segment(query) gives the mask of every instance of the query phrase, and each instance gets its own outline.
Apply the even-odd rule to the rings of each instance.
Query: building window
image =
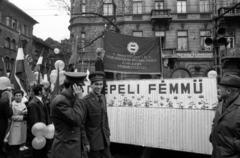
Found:
[[[13,39],[12,38],[10,49],[15,50],[16,50],[16,41]]]
[[[10,72],[11,70],[11,62],[9,57],[5,57],[4,59],[5,65],[7,72]]]
[[[188,32],[186,31],[178,31],[178,35],[177,33],[178,37],[178,51],[187,51],[188,45],[187,38],[188,40]]]
[[[11,40],[8,36],[5,40],[5,48],[10,48],[10,42]]]
[[[81,47],[84,47],[85,45],[86,36],[85,32],[82,32],[81,35]],[[85,48],[82,48],[81,51],[85,51]]]
[[[205,43],[205,39],[210,37],[211,35],[211,31],[200,31],[201,45],[201,50],[204,51],[211,51],[211,46],[207,46]]]
[[[82,13],[85,13],[86,11],[86,0],[82,0],[82,4],[81,9],[82,9]],[[82,15],[85,16],[85,14]]]
[[[106,0],[104,3],[103,10],[104,8],[103,13],[105,15],[113,15],[113,7],[112,0]]]
[[[234,30],[229,30],[231,29],[227,30],[227,34],[226,38],[230,41],[228,45],[225,47],[230,48],[234,48],[235,46],[235,37]]]
[[[186,3],[188,3],[184,0],[180,0],[182,1],[178,0],[177,3],[177,13],[186,13]]]
[[[209,12],[209,0],[201,0],[199,1],[200,9],[201,14],[202,13]]]
[[[155,9],[163,9],[164,2],[162,1],[155,1]]]
[[[190,78],[191,77],[188,71],[187,71],[183,69],[179,69],[175,71],[174,71],[172,75],[172,78]]]
[[[155,35],[156,37],[160,37],[161,39],[161,47],[164,48],[165,46],[165,31],[155,31]]]
[[[136,37],[143,37],[143,32],[141,31],[133,31],[132,35]]]
[[[12,27],[15,31],[17,28],[17,21],[13,19],[12,20]]]
[[[133,14],[142,14],[142,0],[133,0]]]
[[[28,35],[28,28],[25,24],[24,26],[24,34],[27,35]]]
[[[10,23],[11,19],[10,17],[6,17],[6,25],[10,27]]]

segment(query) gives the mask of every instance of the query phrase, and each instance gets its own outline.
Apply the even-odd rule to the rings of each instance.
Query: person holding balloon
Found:
[[[51,158],[69,158],[67,157],[81,158],[81,132],[80,127],[82,126],[83,114],[83,104],[82,95],[83,91],[82,86],[86,84],[84,84],[84,80],[88,74],[81,72],[65,72],[66,79],[64,81],[64,88],[61,94],[57,95],[52,101],[50,106],[51,110],[51,116],[53,123],[55,127],[55,133],[54,140],[52,145],[51,154]]]
[[[28,105],[28,109],[29,125],[30,129],[33,129],[33,126],[37,123],[43,123],[45,126],[51,124],[50,114],[48,108],[45,103],[44,97],[45,93],[44,87],[41,85],[37,85],[33,87],[33,91],[34,95],[32,99],[29,103]],[[31,135],[33,148],[32,152],[32,156],[35,158],[47,158],[47,156],[49,149],[49,144],[50,140],[48,139],[47,138],[43,148],[38,148],[38,146],[34,146],[33,144],[37,141],[43,141],[43,138],[44,132],[39,131],[40,134],[35,135],[37,134],[31,133],[34,135]],[[39,138],[40,139],[36,139],[35,136]],[[41,130],[44,131],[46,130]]]
[[[8,139],[8,143],[10,146],[11,150],[11,154],[13,158],[18,158],[18,156],[20,145],[24,144],[26,142],[27,132],[27,110],[26,105],[22,102],[23,94],[24,94],[23,91],[19,90],[15,90],[17,91],[14,91],[14,100],[12,103],[13,116],[11,118],[12,122],[11,125]]]

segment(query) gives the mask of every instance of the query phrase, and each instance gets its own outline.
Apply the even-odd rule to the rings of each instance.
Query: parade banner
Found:
[[[104,60],[105,71],[114,72],[118,72],[136,74],[160,74],[160,47],[160,39],[156,37],[152,38],[148,37],[137,37],[119,34],[105,31],[104,40],[104,48],[106,52]]]
[[[151,108],[167,108],[190,109],[202,109],[200,110],[208,109],[212,109],[216,108],[218,100],[217,95],[217,86],[215,78],[182,78],[180,79],[169,79],[159,80],[161,79],[153,80],[133,80],[111,81],[107,81],[106,97],[107,99],[107,106],[112,107],[128,107]],[[85,92],[89,92],[91,90],[89,86],[85,86]]]

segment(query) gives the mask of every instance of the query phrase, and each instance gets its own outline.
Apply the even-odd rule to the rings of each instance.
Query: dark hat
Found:
[[[64,80],[66,80],[70,83],[82,83],[80,84],[85,85],[84,82],[85,77],[86,79],[87,74],[83,72],[64,72],[64,74],[66,77],[66,79]]]
[[[224,75],[221,79],[219,85],[220,85],[231,87],[240,88],[240,77],[239,77],[235,75]]]
[[[91,82],[98,81],[103,81],[105,77],[105,76],[104,72],[98,71],[94,71],[96,72],[91,72],[89,75],[89,79]]]

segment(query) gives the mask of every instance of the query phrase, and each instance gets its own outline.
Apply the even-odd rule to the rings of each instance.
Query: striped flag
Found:
[[[36,80],[34,74],[31,69],[30,66],[27,61],[27,55],[24,59],[24,64],[25,70],[27,77],[29,85],[32,86],[35,84]]]
[[[88,65],[86,73],[87,73],[87,77],[86,78],[88,82],[90,82],[89,78],[90,70],[90,58],[88,56]]]
[[[38,71],[38,78],[37,82],[39,85],[41,81],[41,77],[39,76],[42,74],[40,74],[42,70],[41,68],[43,63],[43,58],[44,48],[43,48],[38,60],[35,68],[34,71]]]
[[[10,75],[10,79],[12,84],[13,84],[15,89],[19,89],[23,91],[24,92],[24,96],[26,96],[27,92],[26,94],[28,87],[28,83],[27,76],[25,71],[24,56],[23,50],[20,46],[18,49],[16,60],[14,64],[14,66]]]

